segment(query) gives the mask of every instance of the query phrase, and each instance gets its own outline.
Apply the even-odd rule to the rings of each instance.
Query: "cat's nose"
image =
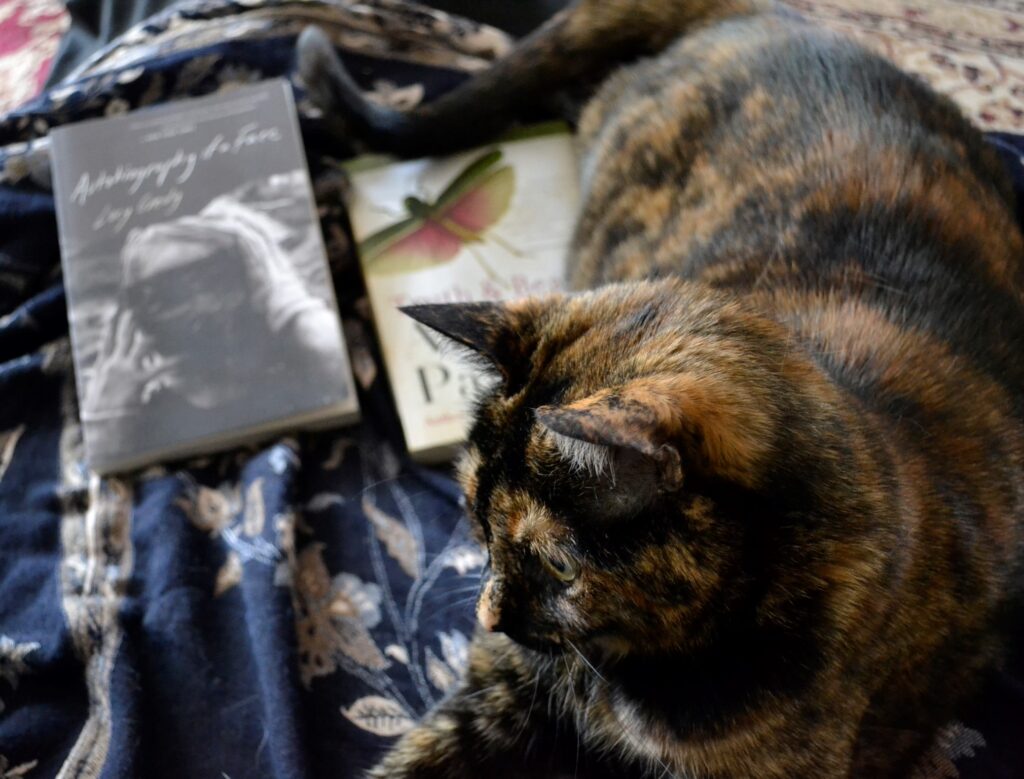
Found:
[[[501,618],[500,607],[495,596],[494,581],[492,577],[485,585],[478,600],[477,609],[477,619],[482,628],[490,632],[497,631]]]

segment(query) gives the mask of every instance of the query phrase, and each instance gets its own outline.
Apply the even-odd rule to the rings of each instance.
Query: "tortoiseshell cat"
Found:
[[[726,779],[906,777],[941,725],[1001,654],[999,626],[1019,585],[1024,506],[1024,242],[1015,221],[1013,197],[996,158],[952,103],[855,44],[785,16],[757,0],[579,0],[491,68],[437,101],[405,115],[365,102],[323,38],[307,32],[300,48],[305,79],[335,123],[383,149],[413,156],[482,142],[520,112],[602,80],[579,120],[583,202],[570,260],[575,294],[501,304],[419,307],[409,313],[485,357],[504,381],[479,406],[460,471],[468,506],[490,548],[467,681],[387,754],[372,777],[546,776],[581,765],[603,775]]]

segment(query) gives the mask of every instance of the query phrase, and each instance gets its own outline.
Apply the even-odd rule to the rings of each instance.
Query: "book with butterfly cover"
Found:
[[[52,131],[55,196],[82,426],[88,465],[99,473],[125,471],[160,461],[226,448],[300,428],[343,424],[358,418],[358,406],[289,85],[276,79],[229,92],[62,127]]]
[[[493,145],[447,157],[401,162],[365,157],[348,165],[353,187],[349,212],[384,359],[409,453],[420,462],[435,463],[449,459],[466,437],[470,405],[486,381],[480,371],[445,348],[438,334],[402,314],[398,308],[416,304],[497,300],[547,294],[564,288],[565,258],[579,202],[575,157],[571,137],[564,125],[547,125],[529,129]]]

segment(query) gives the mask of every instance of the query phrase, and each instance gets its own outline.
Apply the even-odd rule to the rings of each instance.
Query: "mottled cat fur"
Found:
[[[952,103],[855,44],[752,0],[580,0],[487,71],[434,102],[405,115],[365,102],[322,37],[307,32],[300,47],[304,76],[336,127],[361,135],[376,147],[411,156],[481,142],[543,98],[552,105],[581,85],[596,89],[578,122],[583,202],[569,261],[575,294],[507,303],[418,307],[410,313],[485,357],[504,379],[479,405],[460,473],[468,505],[490,549],[467,680],[370,772],[378,778],[588,775],[706,779],[906,778],[934,735],[1001,654],[1000,627],[1019,584],[1024,522],[1024,242],[1014,219],[1013,197],[995,156]]]

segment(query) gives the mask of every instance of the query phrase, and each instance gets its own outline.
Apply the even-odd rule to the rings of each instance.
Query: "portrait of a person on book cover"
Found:
[[[152,427],[169,426],[187,435],[204,435],[204,422],[214,413],[221,428],[225,417],[251,418],[259,410],[245,407],[251,382],[271,383],[290,366],[267,357],[276,354],[301,355],[310,386],[337,383],[342,349],[337,323],[327,296],[330,288],[323,266],[317,223],[309,221],[302,170],[261,179],[212,200],[196,214],[131,230],[121,251],[122,274],[115,312],[111,315],[85,397],[85,418],[104,422],[102,432],[110,446],[133,448],[162,433]]]

